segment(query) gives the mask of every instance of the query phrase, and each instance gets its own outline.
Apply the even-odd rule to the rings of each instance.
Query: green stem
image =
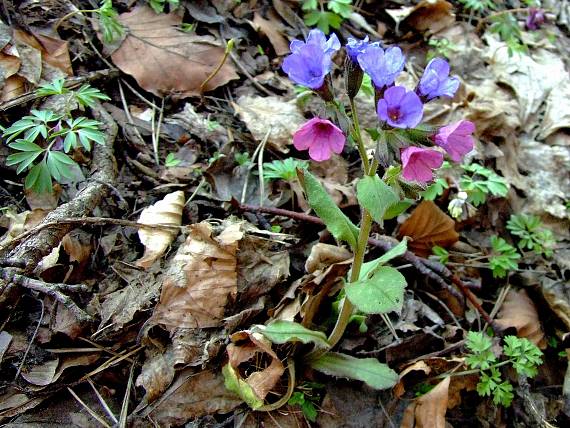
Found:
[[[468,370],[457,372],[447,373],[443,373],[439,375],[433,377],[430,379],[442,379],[447,377],[456,376],[461,376],[480,373],[484,370],[480,369],[470,369],[472,370]],[[507,364],[512,363],[512,360],[508,360],[496,364],[489,368],[489,370],[492,368],[498,368]]]
[[[356,141],[358,148],[362,161],[365,174],[369,174],[370,165],[369,162],[364,145],[361,134],[359,122],[358,115],[355,103],[353,97],[350,100],[350,105],[354,127],[354,134],[356,138]]]

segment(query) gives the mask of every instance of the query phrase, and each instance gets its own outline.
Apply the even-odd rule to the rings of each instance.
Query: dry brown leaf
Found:
[[[50,360],[42,364],[34,366],[26,372],[22,372],[21,375],[26,381],[34,385],[43,386],[49,385],[51,383],[55,380],[56,371],[59,364],[59,359],[53,359],[55,360]]]
[[[436,33],[454,24],[455,20],[455,16],[453,12],[453,8],[452,4],[444,0],[422,0],[414,7],[409,15],[404,19],[404,23],[421,32],[427,31],[431,34]]]
[[[542,349],[546,348],[546,343],[536,307],[524,289],[519,290],[518,292],[511,289],[507,294],[502,306],[495,321],[500,327],[504,328],[515,327],[519,336],[527,339]]]
[[[277,16],[271,11],[267,16],[269,19],[264,18],[255,11],[253,23],[257,28],[257,30],[266,35],[273,47],[277,56],[282,56],[287,54],[290,52],[288,40],[283,36],[281,23]]]
[[[263,353],[268,354],[271,358],[271,363],[266,367],[261,370],[255,371],[248,376],[245,381],[252,389],[255,394],[262,401],[275,386],[284,372],[285,368],[276,354],[272,349],[270,342],[258,333],[252,333],[248,331],[243,331],[232,334],[232,341],[241,341],[245,338],[249,339],[248,343],[237,346],[234,342],[228,345],[227,350],[230,366],[235,369],[238,376],[241,376],[237,366],[250,360],[254,365],[259,360],[254,360],[255,354]]]
[[[182,426],[189,420],[208,415],[228,413],[243,402],[243,401],[225,388],[223,378],[219,372],[203,371],[195,374],[190,368],[181,372],[176,380],[164,394],[161,400],[147,412],[142,413],[143,418],[147,416],[156,424],[161,427]]]
[[[306,121],[300,110],[295,102],[285,102],[281,96],[259,97],[261,96],[241,96],[233,106],[236,112],[252,134],[254,138],[260,142],[264,140],[267,134],[267,144],[271,147],[283,153],[290,151],[288,147],[292,142],[293,135],[302,124]]]
[[[6,102],[13,99],[26,93],[26,79],[20,76],[10,76],[6,81],[2,89],[0,100],[2,102]]]
[[[201,86],[216,69],[224,56],[225,48],[218,45],[213,37],[199,36],[186,33],[177,28],[182,22],[182,16],[173,13],[157,15],[150,7],[142,6],[120,15],[119,20],[127,28],[127,35],[121,45],[111,56],[114,63],[122,71],[133,76],[141,87],[158,96],[173,95],[179,98],[197,96],[221,86],[238,77],[231,62],[226,62],[202,90]]]
[[[33,35],[39,43],[42,49],[42,59],[48,64],[62,71],[69,76],[73,75],[73,71],[68,46],[68,42],[64,40],[54,38],[44,35],[35,32]]]
[[[155,308],[151,323],[164,325],[169,332],[179,328],[204,328],[221,326],[224,314],[224,308],[230,296],[237,293],[236,254],[239,240],[244,236],[241,230],[241,223],[228,223],[225,228],[216,238],[212,237],[212,226],[205,222],[191,226],[190,234],[173,259],[166,274],[159,302]]]
[[[180,226],[182,221],[182,213],[185,202],[184,193],[180,190],[167,195],[161,200],[151,206],[146,208],[142,211],[138,222],[144,224],[152,225],[163,224],[176,226]],[[145,251],[141,259],[136,262],[137,266],[145,268],[149,268],[157,259],[161,257],[178,234],[178,231],[162,229],[151,229],[141,228],[138,232],[141,241],[145,247]]]
[[[455,229],[455,222],[432,202],[423,200],[416,208],[408,219],[400,226],[399,237],[409,236],[411,239],[408,243],[408,248],[419,256],[426,257],[431,253],[431,248],[436,245],[446,247],[451,245],[458,241],[459,236]]]
[[[431,391],[415,400],[406,409],[401,423],[400,428],[446,428],[445,416],[447,409],[448,397],[448,393],[450,382],[450,377],[446,377],[444,380],[434,387]]]
[[[89,260],[93,249],[91,238],[92,238],[91,234],[79,230],[66,234],[62,240],[62,244],[65,251],[69,256],[70,261],[75,261],[81,264]]]
[[[322,270],[333,264],[343,262],[351,258],[353,254],[345,248],[323,243],[318,243],[313,246],[305,264],[305,269],[307,273],[312,273],[318,270]]]

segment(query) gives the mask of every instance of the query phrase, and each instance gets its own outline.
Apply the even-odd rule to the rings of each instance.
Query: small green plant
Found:
[[[480,375],[477,391],[480,396],[492,396],[495,404],[500,404],[506,407],[510,406],[513,398],[513,387],[508,380],[503,380],[499,368],[509,364],[520,376],[535,377],[538,371],[537,367],[542,363],[542,353],[539,348],[527,339],[514,336],[505,336],[501,356],[506,357],[503,361],[494,353],[492,339],[482,332],[475,332],[469,331],[467,338],[466,346],[471,352],[465,359],[467,365],[472,369],[478,370]]]
[[[462,167],[467,174],[463,175],[460,180],[460,188],[467,193],[468,197],[467,202],[471,203],[475,206],[478,206],[485,202],[488,195],[504,197],[508,194],[508,185],[505,179],[497,174],[493,171],[475,163],[467,165],[462,165]]]
[[[371,78],[368,74],[364,74],[362,82],[359,93],[360,92],[364,95],[370,98],[374,96],[374,89]]]
[[[552,247],[557,243],[551,230],[544,228],[541,220],[535,216],[524,214],[518,215],[512,215],[507,224],[507,228],[511,233],[519,238],[518,247],[523,250],[526,249],[531,250],[538,254],[543,254],[548,257],[552,257],[553,251]]]
[[[245,152],[241,153],[235,153],[234,157],[237,164],[241,166],[245,166],[251,163],[251,159],[249,154],[248,152]]]
[[[449,59],[458,49],[457,45],[453,43],[446,38],[436,39],[438,38],[430,38],[428,42],[428,46],[430,46],[430,50],[428,52],[426,57],[427,62],[436,57],[444,57]]]
[[[498,278],[502,278],[506,276],[507,272],[518,268],[518,261],[521,256],[516,250],[516,248],[507,243],[504,239],[497,236],[492,236],[491,239],[492,251],[492,255],[489,259],[489,264],[493,274],[493,277]]]
[[[174,153],[168,153],[167,157],[166,157],[164,165],[168,168],[174,167],[178,165],[182,162],[182,160],[177,158],[176,157]]]
[[[463,4],[465,8],[470,9],[476,12],[484,12],[490,10],[495,10],[496,6],[493,0],[459,0],[459,2]]]
[[[170,7],[171,11],[177,9],[179,5],[179,0],[149,0],[149,6],[158,14],[164,12],[165,6],[168,4]]]
[[[326,5],[327,11],[324,10],[324,1],[310,0],[304,0],[303,3],[302,8],[305,12],[304,21],[307,26],[316,26],[326,34],[330,32],[331,27],[336,29],[340,28],[341,22],[352,14],[352,0],[327,0]]]
[[[298,405],[306,419],[311,422],[316,422],[317,412],[316,403],[321,399],[318,389],[322,389],[324,385],[313,382],[307,382],[298,386],[299,390],[294,392],[288,402],[289,405],[293,406]]]
[[[118,19],[118,13],[113,7],[112,0],[103,0],[99,9],[96,9],[90,12],[96,13],[99,18],[99,25],[103,34],[103,41],[106,43],[112,43],[122,37],[125,31],[124,28]]]
[[[436,246],[432,247],[432,253],[439,258],[439,262],[444,265],[448,263],[449,259],[449,252],[445,249],[442,247],[436,245]]]
[[[501,39],[507,44],[508,50],[510,57],[515,52],[525,52],[527,48],[522,39],[522,32],[517,19],[513,14],[506,13],[504,14],[498,14],[490,18],[491,23],[492,23],[489,29],[490,32],[498,34]]]
[[[8,156],[6,160],[7,166],[17,166],[17,174],[28,171],[25,181],[25,188],[34,190],[38,192],[50,192],[52,188],[52,179],[61,182],[73,179],[72,169],[78,167],[71,157],[67,155],[72,149],[77,149],[81,147],[87,151],[91,151],[91,142],[103,144],[105,137],[99,128],[100,122],[83,117],[73,118],[70,113],[62,115],[49,110],[31,110],[30,114],[13,123],[9,128],[3,130],[3,135],[9,147],[18,152]],[[73,93],[81,108],[88,106],[93,106],[96,100],[108,100],[109,98],[98,90],[88,85],[84,85]],[[73,92],[64,87],[64,79],[59,79],[47,84],[42,85],[37,92],[40,96],[58,95]]]
[[[263,174],[265,180],[278,179],[282,179],[289,182],[293,181],[297,179],[297,169],[307,170],[309,162],[292,158],[287,158],[284,160],[277,160],[270,163],[264,163]]]
[[[435,179],[435,181],[424,191],[420,193],[423,199],[430,200],[435,200],[439,196],[443,194],[445,190],[449,188],[449,184],[448,184],[446,179],[440,177]]]

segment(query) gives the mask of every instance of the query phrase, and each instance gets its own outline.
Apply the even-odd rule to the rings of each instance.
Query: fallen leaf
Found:
[[[259,13],[255,12],[253,23],[257,28],[257,30],[266,35],[274,49],[277,56],[282,56],[287,54],[290,52],[289,43],[282,33],[282,26],[280,21],[276,15],[272,11],[267,15],[268,19],[263,18]]]
[[[443,0],[423,0],[414,6],[410,13],[403,21],[403,25],[408,25],[420,32],[426,31],[430,34],[434,34],[444,29],[453,25],[455,21],[455,16],[453,12],[453,5],[447,1]]]
[[[143,224],[154,225],[163,224],[175,226],[180,226],[182,221],[182,212],[185,204],[185,200],[183,191],[177,191],[167,195],[161,200],[151,206],[146,208],[142,211],[138,222]],[[141,259],[136,262],[137,266],[145,268],[149,268],[155,261],[161,257],[178,234],[178,231],[162,229],[154,229],[140,228],[138,232],[141,241],[145,247],[145,251]]]
[[[225,388],[222,376],[211,371],[203,371],[195,374],[192,369],[186,369],[180,373],[175,381],[164,394],[162,399],[155,405],[140,415],[146,419],[147,416],[159,426],[167,427],[184,425],[188,420],[207,415],[224,414],[229,412],[242,403],[240,399]]]
[[[450,377],[447,377],[426,394],[413,401],[406,409],[401,423],[400,428],[446,428],[445,414],[447,410],[448,396],[448,391],[450,383]]]
[[[305,269],[307,273],[312,273],[316,271],[325,269],[332,264],[346,261],[352,257],[352,253],[345,248],[323,243],[318,243],[312,246],[310,254],[305,263]]]
[[[455,222],[431,201],[424,200],[416,208],[411,215],[401,226],[399,232],[399,239],[408,236],[412,239],[408,243],[408,248],[415,253],[423,257],[427,257],[431,252],[431,248],[436,245],[446,247],[451,245],[458,241],[459,236],[455,229]]]
[[[239,296],[238,300],[241,306],[257,301],[259,297],[268,293],[278,284],[285,280],[289,275],[290,257],[287,249],[275,249],[276,244],[273,240],[264,238],[248,233],[244,237],[240,242],[240,248],[237,254],[238,282],[238,290]]]
[[[510,289],[502,305],[495,322],[501,327],[505,329],[511,327],[515,327],[519,336],[527,339],[542,349],[546,349],[546,343],[536,307],[524,289],[517,291]]]
[[[70,261],[74,261],[83,264],[88,261],[93,250],[92,235],[86,232],[79,230],[66,234],[62,240],[62,244],[65,251],[68,254]]]
[[[302,124],[306,121],[297,105],[294,101],[289,102],[283,101],[283,97],[273,96],[268,97],[252,96],[243,96],[239,98],[234,106],[236,112],[252,134],[255,139],[261,143],[267,135],[267,142],[268,146],[282,153],[287,153],[289,150],[288,146],[292,143],[292,139],[293,135]]]
[[[177,328],[199,328],[216,327],[222,324],[225,306],[230,296],[235,295],[237,290],[236,254],[239,240],[243,237],[240,223],[226,223],[225,227],[217,237],[212,237],[212,227],[207,221],[191,226],[190,234],[171,262],[164,281],[159,303],[155,307],[151,322],[165,326],[167,330],[172,331]]]
[[[0,334],[0,363],[2,363],[3,358],[4,354],[9,347],[12,340],[12,335],[7,332],[8,331],[1,331]]]
[[[34,385],[42,386],[46,386],[53,382],[55,378],[57,368],[59,364],[59,359],[53,359],[55,360],[50,360],[42,364],[34,366],[27,371],[21,373],[21,376],[28,382]]]
[[[178,27],[182,22],[182,16],[175,13],[157,15],[150,7],[141,6],[119,16],[119,21],[126,27],[127,35],[119,48],[113,52],[111,57],[115,65],[122,71],[133,76],[142,88],[158,96],[174,95],[179,98],[197,96],[221,86],[238,77],[231,62],[226,62],[209,82],[202,89],[201,86],[216,69],[224,56],[225,48],[216,44],[214,37],[199,36],[182,32]]]

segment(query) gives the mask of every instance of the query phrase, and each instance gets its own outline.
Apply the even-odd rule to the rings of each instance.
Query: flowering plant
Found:
[[[325,117],[313,117],[294,134],[293,143],[296,150],[308,150],[309,157],[315,161],[323,161],[346,150],[347,141],[355,143],[361,157],[363,174],[355,187],[362,216],[358,227],[338,207],[317,179],[305,169],[297,169],[297,174],[306,194],[308,203],[335,238],[348,244],[355,256],[344,288],[337,321],[328,338],[321,332],[309,330],[303,325],[287,321],[276,321],[256,330],[272,343],[298,342],[313,343],[316,348],[305,356],[305,361],[312,367],[327,374],[361,380],[373,388],[382,389],[392,387],[399,378],[394,371],[374,358],[360,359],[330,351],[338,343],[355,312],[382,315],[396,338],[396,332],[385,314],[402,309],[406,281],[401,272],[385,264],[406,251],[406,240],[401,242],[378,259],[363,263],[373,221],[382,226],[385,218],[397,216],[402,199],[412,191],[418,192],[433,180],[434,173],[443,163],[445,153],[456,162],[473,149],[474,124],[465,120],[437,128],[421,124],[424,104],[442,97],[453,97],[459,86],[458,78],[450,75],[450,66],[443,58],[435,58],[430,61],[416,87],[412,89],[396,84],[396,80],[405,67],[405,56],[399,47],[383,48],[379,42],[349,39],[346,48],[345,78],[350,114],[335,96],[330,73],[333,67],[332,57],[340,48],[340,42],[335,34],[328,38],[318,30],[311,30],[306,41],[294,40],[291,44],[291,54],[283,60],[283,69],[294,82],[310,88],[326,102]],[[376,111],[379,120],[375,135],[376,145],[370,156],[364,144],[354,100],[362,84],[364,73],[369,75],[374,87]],[[293,391],[294,382],[289,381],[288,393],[279,402],[260,407],[267,411],[287,402]],[[295,378],[290,363],[290,377]]]

